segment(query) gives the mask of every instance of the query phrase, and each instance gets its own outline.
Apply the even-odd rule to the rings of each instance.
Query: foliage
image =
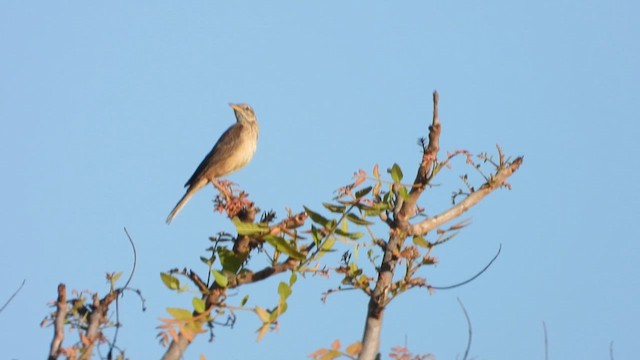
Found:
[[[323,203],[324,211],[307,207],[296,215],[289,209],[284,219],[277,222],[275,212],[262,212],[250,199],[247,193],[237,189],[229,181],[213,181],[219,192],[214,207],[234,224],[236,234],[220,233],[209,238],[210,246],[200,258],[206,269],[206,273],[186,268],[174,268],[160,274],[161,281],[170,291],[191,296],[191,308],[167,307],[168,317],[160,319],[158,338],[161,344],[168,346],[164,359],[179,359],[198,335],[208,331],[212,340],[215,326],[233,326],[240,312],[256,315],[261,324],[257,331],[258,341],[279,325],[279,319],[288,309],[288,300],[300,275],[337,273],[341,280],[339,285],[324,292],[323,300],[335,292],[358,289],[369,298],[368,311],[363,341],[354,343],[341,350],[341,342],[336,340],[329,349],[318,349],[310,358],[327,360],[342,357],[367,360],[379,357],[379,340],[383,313],[390,302],[408,290],[420,288],[430,292],[438,288],[429,284],[422,270],[438,263],[433,250],[455,237],[470,221],[456,219],[494,190],[510,186],[506,181],[521,165],[523,158],[508,159],[499,147],[496,160],[485,152],[475,157],[467,150],[454,151],[438,161],[440,126],[437,109],[438,95],[434,92],[434,114],[428,137],[419,141],[423,154],[413,183],[406,180],[405,171],[396,163],[387,169],[386,176],[382,176],[378,165],[374,166],[370,174],[363,170],[356,171],[352,183],[339,188],[331,201]],[[428,216],[418,201],[443,169],[451,168],[455,158],[462,158],[483,181],[475,185],[467,174],[460,177],[464,187],[452,193],[452,206],[439,214]],[[48,317],[51,323],[64,319],[70,325],[82,330],[91,328],[91,314],[100,314],[100,328],[117,325],[106,320],[109,303],[118,298],[122,290],[113,286],[120,274],[110,276],[111,290],[103,300],[94,295],[93,306],[86,306],[84,297],[80,296],[69,303],[59,295],[57,310]],[[240,299],[227,295],[242,286],[264,280],[283,273],[289,273],[288,281],[273,282],[274,298],[267,302],[248,306],[249,294]],[[71,349],[78,349],[90,355],[94,342],[107,341],[102,332],[85,330],[87,335],[81,332],[81,341],[68,351],[51,352],[54,358],[62,354],[74,359]],[[416,360],[432,359],[433,355],[414,355],[403,347],[395,347],[389,355],[391,359]],[[336,265],[325,254],[343,252]],[[64,309],[67,303],[72,305],[71,309]],[[383,227],[385,236],[378,235]]]

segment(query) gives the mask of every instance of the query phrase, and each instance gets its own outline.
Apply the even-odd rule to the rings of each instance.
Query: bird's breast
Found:
[[[235,171],[243,167],[250,162],[256,151],[257,147],[258,130],[257,126],[250,126],[243,130],[239,140],[238,150],[233,153],[230,163],[235,165],[231,171]]]

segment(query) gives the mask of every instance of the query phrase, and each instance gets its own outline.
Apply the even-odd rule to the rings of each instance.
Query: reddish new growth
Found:
[[[248,198],[248,194],[244,192],[234,188],[235,184],[227,180],[221,180],[211,183],[221,192],[216,197],[214,201],[216,211],[220,213],[225,212],[230,219],[236,216],[245,208],[253,206],[253,202]]]

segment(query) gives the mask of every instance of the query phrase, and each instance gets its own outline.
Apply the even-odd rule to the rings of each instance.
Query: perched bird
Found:
[[[253,109],[248,104],[229,104],[234,111],[237,122],[226,130],[186,183],[187,191],[166,219],[168,225],[197,191],[220,178],[238,170],[246,165],[252,158],[256,150],[259,130],[257,121]]]

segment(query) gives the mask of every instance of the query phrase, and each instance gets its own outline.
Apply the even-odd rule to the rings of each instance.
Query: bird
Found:
[[[255,153],[257,147],[259,128],[253,108],[246,104],[236,104],[230,103],[229,106],[233,109],[236,119],[236,123],[229,127],[220,137],[212,149],[202,161],[185,185],[188,189],[165,220],[168,225],[196,192],[203,188],[210,183],[215,183],[217,179],[239,170],[249,163]]]

